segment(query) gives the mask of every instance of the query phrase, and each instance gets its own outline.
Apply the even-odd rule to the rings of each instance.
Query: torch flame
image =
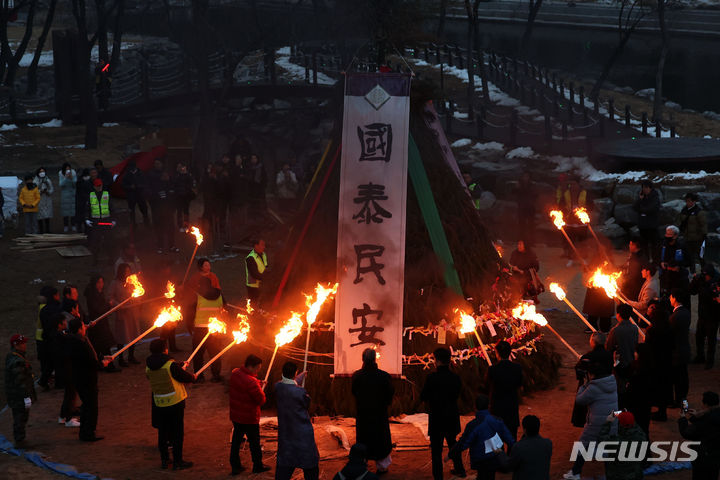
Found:
[[[195,236],[196,240],[196,243],[199,247],[203,242],[203,236],[198,228],[192,225],[190,233]]]
[[[466,334],[474,331],[477,325],[474,317],[457,308],[453,311],[460,316],[461,325],[460,334]]]
[[[208,323],[208,331],[211,333],[220,333],[225,334],[227,330],[226,328],[226,324],[214,317],[210,317]]]
[[[574,210],[574,213],[581,222],[583,224],[589,224],[590,222],[590,218],[586,208],[582,207],[579,207]]]
[[[617,296],[619,288],[617,284],[617,279],[621,276],[621,272],[614,272],[607,274],[603,272],[603,268],[601,265],[589,279],[589,285],[593,287],[604,289],[606,294],[609,298],[614,298]]]
[[[169,281],[167,283],[167,290],[165,294],[164,293],[165,298],[171,299],[175,297],[175,287],[173,283]]]
[[[338,282],[331,287],[324,287],[322,284],[318,283],[315,288],[315,302],[312,295],[305,295],[306,299],[306,305],[308,308],[306,315],[306,321],[309,327],[314,323],[324,302],[332,295],[336,294],[338,286]]]
[[[179,322],[183,318],[181,313],[179,309],[174,305],[170,305],[170,306],[163,308],[161,312],[158,315],[154,323],[154,327],[160,328],[168,322]]]
[[[275,336],[275,343],[277,347],[279,347],[289,343],[301,333],[303,325],[301,318],[301,314],[295,312],[291,312],[291,316],[286,323]]]
[[[373,345],[372,348],[375,352],[376,356],[376,361],[380,360],[381,356],[381,355],[377,347],[377,345]]]
[[[497,253],[500,258],[503,258],[503,246],[499,244],[492,242],[493,246],[495,249]]]
[[[554,210],[550,212],[550,216],[553,220],[554,225],[560,230],[565,226],[565,223],[563,217],[563,213],[558,210]]]
[[[245,315],[239,314],[237,315],[238,323],[238,330],[234,330],[232,333],[235,343],[239,344],[247,341],[249,332],[250,330],[250,326]]]
[[[248,298],[246,302],[246,310],[248,314],[252,314],[254,312],[254,308],[251,305],[251,300]]]
[[[133,285],[134,289],[131,296],[136,298],[141,296],[145,294],[145,291],[136,274],[132,274],[127,277],[124,286],[126,286],[129,284]]]
[[[512,310],[512,315],[516,318],[522,320],[531,321],[541,326],[545,326],[548,322],[543,315],[536,312],[535,305],[528,303],[522,302]]]
[[[564,290],[556,283],[551,283],[549,287],[550,291],[555,294],[558,299],[558,300],[562,301],[566,298],[566,294]]]

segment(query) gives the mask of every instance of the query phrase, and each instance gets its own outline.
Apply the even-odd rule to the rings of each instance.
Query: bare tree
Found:
[[[483,102],[487,103],[490,99],[489,92],[489,88],[487,78],[487,71],[484,60],[484,52],[481,45],[481,39],[479,29],[478,13],[480,0],[474,0],[473,9],[473,14],[474,18],[473,22],[474,34],[473,33],[475,52],[478,56],[478,67],[482,84],[483,94]],[[469,54],[469,59],[471,62],[474,56]]]
[[[90,67],[91,57],[91,44],[88,37],[88,27],[86,5],[85,0],[72,0],[72,10],[76,23],[78,32],[77,45],[77,60],[76,71],[79,78],[79,83],[81,116],[86,126],[85,137],[85,149],[96,149],[98,145],[98,114],[93,91],[93,83],[91,80],[91,71]]]
[[[438,24],[436,35],[438,39],[443,39],[444,37],[445,24],[447,9],[448,0],[440,0],[440,6]]]
[[[1,14],[0,23],[2,24],[2,46],[0,49],[0,61],[3,65],[3,69],[0,75],[3,79],[3,84],[12,89],[14,86],[15,77],[19,68],[19,64],[26,50],[32,36],[34,19],[35,12],[37,4],[37,0],[30,0],[17,7],[18,10],[24,6],[28,7],[26,24],[24,33],[19,45],[13,54],[9,41],[7,24],[10,18],[6,13]],[[1,10],[11,10],[7,0],[3,0],[3,4]],[[17,14],[17,10],[13,13]]]
[[[468,99],[468,118],[472,120],[474,116],[475,85],[474,78],[474,63],[472,60],[473,55],[472,54],[475,44],[474,39],[476,18],[474,9],[471,4],[470,0],[464,0],[467,18],[467,43],[468,59],[467,63],[468,85],[467,93]]]
[[[542,0],[529,0],[528,5],[528,16],[527,21],[525,25],[525,29],[521,41],[521,56],[527,56],[527,52],[529,45],[529,43],[536,18],[542,5]]]
[[[663,81],[664,69],[669,49],[669,34],[668,27],[666,23],[666,17],[668,0],[657,0],[657,8],[658,22],[661,44],[660,52],[656,74],[655,85],[653,115],[653,120],[657,122],[661,121],[664,106],[662,94],[663,90]]]
[[[50,1],[41,33],[38,39],[33,58],[27,72],[27,86],[26,93],[33,95],[37,92],[37,72],[39,63],[46,40],[53,23],[57,4],[57,0],[50,0]]]
[[[610,55],[606,61],[601,72],[590,93],[589,98],[595,100],[598,96],[601,89],[604,83],[607,79],[615,63],[622,53],[625,47],[641,21],[646,15],[650,13],[650,9],[645,7],[643,0],[620,0],[620,7],[618,13],[618,42]]]

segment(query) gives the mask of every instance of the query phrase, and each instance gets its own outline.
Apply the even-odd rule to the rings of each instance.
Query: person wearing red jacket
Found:
[[[264,385],[257,377],[263,361],[258,357],[251,354],[247,358],[243,367],[237,368],[232,371],[229,384],[230,418],[234,425],[230,453],[231,475],[237,475],[245,470],[241,463],[239,453],[242,440],[246,436],[250,448],[253,465],[252,473],[260,473],[270,470],[270,467],[263,465],[259,430],[260,406],[264,404],[266,399],[263,389]]]

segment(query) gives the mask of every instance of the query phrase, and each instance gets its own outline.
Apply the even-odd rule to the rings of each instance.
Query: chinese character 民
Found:
[[[392,128],[390,124],[374,123],[362,127],[358,126],[357,131],[361,146],[361,155],[358,161],[382,161],[389,162],[391,157],[392,135]]]
[[[359,342],[349,345],[352,347],[363,344],[370,343],[380,345],[385,345],[385,342],[375,337],[376,334],[384,331],[384,327],[370,326],[368,324],[367,316],[375,315],[378,321],[382,318],[383,312],[379,310],[372,310],[368,304],[364,303],[362,309],[353,308],[352,312],[353,320],[353,324],[356,325],[359,318],[361,323],[360,328],[354,328],[348,329],[349,333],[359,333],[358,338]]]
[[[380,200],[387,200],[388,198],[385,194],[385,185],[378,185],[371,183],[358,186],[358,196],[353,199],[354,204],[363,204],[361,209],[357,214],[353,215],[352,219],[358,219],[358,223],[363,223],[370,224],[371,222],[378,223],[382,223],[384,218],[392,218],[392,214],[383,208],[379,203]]]
[[[376,257],[382,256],[385,248],[384,246],[368,244],[354,245],[357,260],[356,267],[356,277],[354,280],[354,284],[360,283],[363,279],[360,275],[371,272],[374,273],[378,281],[382,285],[386,284],[385,280],[382,276],[380,270],[384,268],[384,264],[376,262],[375,256]],[[368,265],[363,265],[363,260],[367,260]]]

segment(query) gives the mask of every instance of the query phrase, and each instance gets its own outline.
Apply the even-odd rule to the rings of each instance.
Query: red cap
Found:
[[[103,184],[102,180],[99,178],[97,178],[93,180],[93,186],[102,186]]]
[[[20,334],[15,334],[11,337],[10,342],[11,346],[15,346],[19,344],[23,344],[27,342],[28,340],[27,338]]]
[[[619,425],[625,427],[629,427],[635,424],[635,420],[634,416],[631,412],[625,411],[616,417],[618,418]]]

